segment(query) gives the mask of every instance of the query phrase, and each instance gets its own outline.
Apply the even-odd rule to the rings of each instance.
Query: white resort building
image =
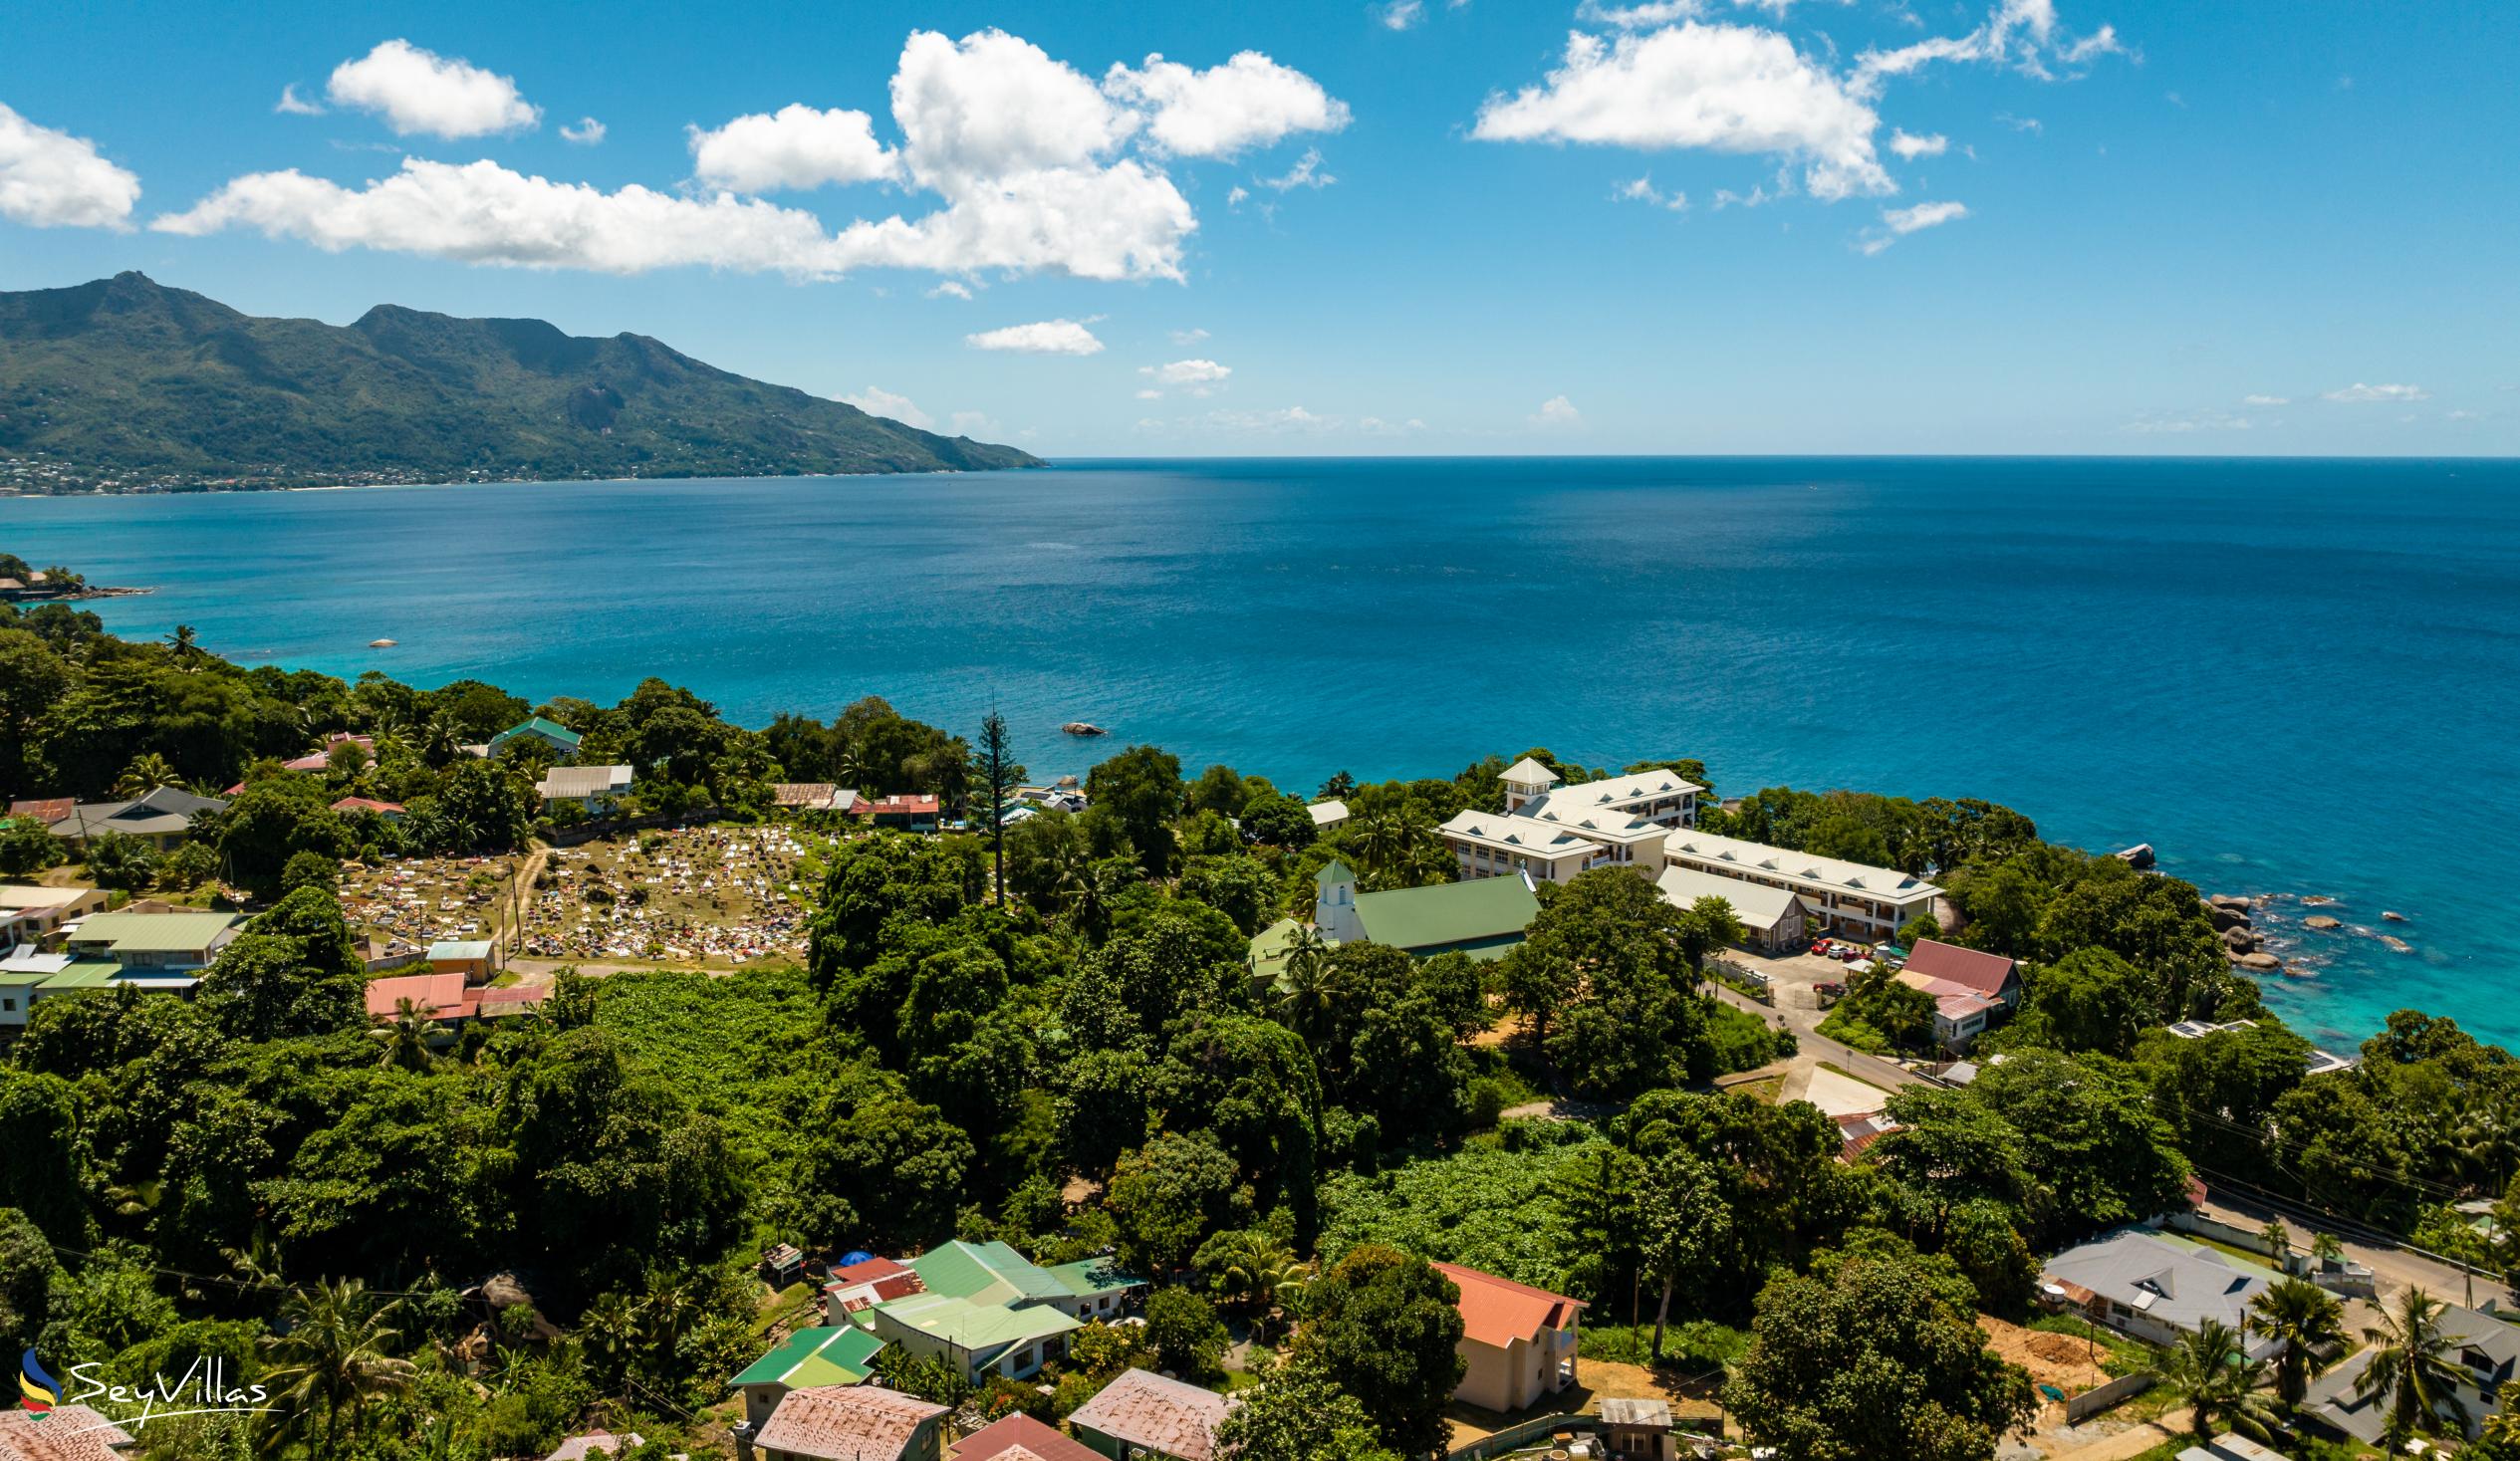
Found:
[[[1908,873],[1707,834],[1695,828],[1697,785],[1667,770],[1638,773],[1569,786],[1528,757],[1504,773],[1505,813],[1463,812],[1443,825],[1438,834],[1456,855],[1463,880],[1522,872],[1536,881],[1566,882],[1595,866],[1626,866],[1659,882],[1668,868],[1782,891],[1800,904],[1802,917],[1787,918],[1774,897],[1751,897],[1754,940],[1782,949],[1811,931],[1879,942],[1916,916],[1932,913],[1941,888]],[[1708,890],[1699,877],[1674,878],[1665,895],[1693,898]]]

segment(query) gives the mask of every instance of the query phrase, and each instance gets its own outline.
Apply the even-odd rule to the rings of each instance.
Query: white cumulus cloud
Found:
[[[972,290],[965,284],[952,280],[944,280],[926,292],[928,298],[952,298],[970,302],[974,297]]]
[[[343,62],[331,75],[326,93],[334,104],[378,114],[398,134],[424,133],[452,139],[527,129],[537,124],[541,111],[524,100],[512,79],[474,66],[463,59],[442,57],[397,38],[380,43],[364,58]]]
[[[299,95],[295,82],[284,86],[283,93],[273,109],[276,114],[299,116],[325,116],[325,109],[319,104]]]
[[[2261,407],[2272,407],[2290,404],[2290,397],[2268,394],[2251,394],[2244,397],[2243,403],[2250,406]]]
[[[874,415],[892,419],[920,430],[933,429],[934,419],[905,396],[871,385],[863,393],[839,395],[839,400]]]
[[[2359,382],[2324,393],[2324,399],[2339,403],[2412,402],[2428,399],[2430,392],[2419,385],[2400,383],[2368,384]]]
[[[1807,189],[1823,200],[1895,191],[1875,150],[1878,116],[1831,72],[1799,52],[1785,35],[1759,27],[1691,22],[1643,34],[1626,33],[1609,40],[1580,31],[1570,35],[1562,63],[1538,85],[1488,99],[1471,133],[1481,139],[1597,143],[1647,149],[1698,148],[1731,153],[1775,155],[1803,162]]]
[[[560,135],[570,143],[590,146],[599,144],[605,139],[608,129],[603,122],[592,117],[583,117],[575,124],[564,124],[560,129]]]
[[[1101,352],[1105,346],[1082,322],[1062,319],[1012,326],[966,336],[966,345],[985,351],[1088,356]]]
[[[792,104],[774,114],[741,116],[714,129],[691,128],[688,137],[696,177],[705,184],[744,193],[761,193],[779,189],[810,189],[827,184],[847,184],[894,177],[899,172],[899,160],[875,137],[871,117],[866,112],[844,109],[823,110]]]
[[[1296,131],[1345,125],[1348,111],[1302,75],[1249,51],[1204,72],[1149,57],[1143,66],[1116,68],[1116,92],[1022,38],[989,29],[959,38],[921,30],[905,39],[888,91],[896,142],[882,138],[869,113],[794,106],[691,132],[696,187],[670,191],[634,183],[615,190],[524,173],[488,159],[459,164],[407,157],[393,174],[348,184],[289,170],[245,174],[152,226],[183,235],[245,228],[330,249],[369,248],[495,265],[629,273],[690,265],[828,280],[864,268],[910,269],[963,278],[1050,271],[1093,280],[1183,279],[1182,256],[1198,218],[1163,166],[1166,159],[1225,155]],[[538,116],[506,79],[393,40],[335,74],[335,100],[380,112],[399,129],[462,135],[532,123]],[[776,188],[884,179],[924,203],[829,226],[814,211],[765,203],[757,194]]]
[[[0,103],[0,218],[35,227],[70,226],[125,229],[141,190],[136,174],[103,157],[94,141],[32,122],[6,105]]]
[[[1584,423],[1581,413],[1567,395],[1559,394],[1542,403],[1537,412],[1527,418],[1532,426],[1544,429],[1571,429],[1581,427]]]
[[[1149,109],[1145,127],[1152,146],[1164,153],[1182,157],[1228,158],[1252,147],[1270,145],[1298,131],[1336,132],[1351,122],[1350,110],[1306,74],[1279,64],[1259,52],[1245,50],[1222,65],[1201,72],[1152,54],[1138,70],[1116,64],[1106,75],[1103,89],[1113,97]]]
[[[1948,138],[1941,134],[1912,134],[1894,127],[1890,143],[1890,150],[1903,159],[1911,160],[1920,156],[1940,156],[1948,149]]]
[[[1648,174],[1615,185],[1612,195],[1614,200],[1638,202],[1672,211],[1684,211],[1688,205],[1686,193],[1676,190],[1665,192],[1655,187]]]
[[[1420,24],[1424,18],[1423,0],[1389,0],[1375,12],[1381,24],[1393,31],[1406,31]]]
[[[1330,186],[1338,180],[1335,176],[1321,170],[1323,158],[1318,148],[1308,148],[1286,173],[1276,177],[1256,178],[1257,182],[1281,193],[1297,188],[1320,188]]]
[[[1959,36],[1933,37],[1889,50],[1869,49],[1860,55],[1849,85],[1858,96],[1877,99],[1888,79],[1911,74],[1935,62],[2007,64],[2023,74],[2042,80],[2055,80],[2049,61],[2080,67],[2104,56],[2126,52],[2113,27],[2104,25],[2089,35],[2068,40],[2061,31],[2053,0],[1998,0],[1981,25]]]
[[[1230,367],[1210,360],[1188,359],[1154,366],[1141,367],[1141,373],[1151,374],[1164,384],[1174,385],[1218,383],[1224,380],[1233,372]]]
[[[1209,338],[1209,332],[1202,327],[1169,331],[1169,337],[1173,344],[1180,346],[1192,345]]]
[[[1900,237],[1968,217],[1970,209],[1955,200],[1920,203],[1907,208],[1883,210],[1882,222],[1888,232],[1867,239],[1861,247],[1867,255],[1877,254],[1889,248]]]

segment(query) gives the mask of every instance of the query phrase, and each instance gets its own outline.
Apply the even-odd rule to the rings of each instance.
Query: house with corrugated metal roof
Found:
[[[1464,1330],[1456,1348],[1466,1367],[1454,1398],[1500,1413],[1522,1410],[1577,1383],[1580,1318],[1586,1302],[1457,1265],[1437,1262],[1431,1266],[1454,1285]]]
[[[1176,1461],[1208,1461],[1215,1453],[1214,1427],[1234,1408],[1230,1398],[1183,1381],[1136,1368],[1124,1371],[1067,1418],[1078,1439],[1098,1455],[1122,1461],[1142,1457]]]
[[[730,1384],[743,1397],[746,1419],[758,1426],[767,1420],[782,1398],[792,1390],[812,1386],[842,1386],[863,1384],[873,1375],[876,1356],[885,1347],[883,1341],[868,1332],[848,1325],[799,1329],[730,1380]]]
[[[1498,958],[1520,941],[1541,907],[1529,879],[1519,877],[1482,879],[1369,893],[1359,891],[1356,875],[1344,862],[1334,859],[1318,872],[1314,924],[1333,943],[1368,942],[1392,946],[1421,957],[1459,951],[1481,961]]]

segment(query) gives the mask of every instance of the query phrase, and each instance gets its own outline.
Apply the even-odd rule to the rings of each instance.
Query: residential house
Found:
[[[8,821],[28,820],[48,828],[69,818],[78,807],[75,798],[57,798],[29,799],[15,800],[9,806],[7,815]]]
[[[1181,1461],[1209,1461],[1215,1451],[1214,1428],[1233,1407],[1229,1398],[1198,1386],[1134,1367],[1123,1372],[1068,1417],[1070,1427],[1089,1450],[1112,1461],[1131,1461],[1142,1457]]]
[[[111,978],[123,982],[141,982],[151,987],[188,989],[242,929],[240,914],[195,911],[147,912],[127,910],[93,914],[63,928],[65,951],[77,961],[111,966]]]
[[[634,1432],[619,1436],[602,1429],[566,1438],[544,1461],[586,1461],[592,1457],[618,1454],[644,1445],[644,1438]]]
[[[1115,1260],[1108,1257],[1098,1257],[1046,1269],[1070,1295],[1068,1306],[1079,1320],[1108,1322],[1143,1303],[1149,1289],[1148,1280],[1123,1272]]]
[[[516,742],[529,738],[544,743],[558,757],[566,758],[577,754],[582,743],[582,736],[568,728],[541,716],[534,716],[496,734],[486,743],[485,754],[494,759]]]
[[[432,971],[439,974],[457,974],[470,983],[487,983],[492,976],[496,942],[489,940],[441,940],[428,946],[425,957]]]
[[[228,804],[220,799],[200,797],[179,787],[159,787],[134,800],[75,804],[70,816],[49,825],[54,836],[67,840],[75,848],[83,848],[91,838],[110,833],[135,838],[159,852],[170,851],[184,840],[195,820],[206,814],[225,810]]]
[[[1933,1036],[1943,1051],[1962,1056],[1995,1020],[2019,1005],[2023,994],[2015,960],[1930,939],[1919,939],[1895,977],[1898,982],[1934,998]]]
[[[1344,800],[1331,799],[1312,804],[1307,809],[1317,834],[1327,833],[1346,824],[1352,815]]]
[[[2272,1271],[2186,1239],[2139,1227],[2127,1227],[2048,1259],[2040,1280],[2040,1299],[2051,1310],[2073,1309],[2094,1322],[2152,1343],[2169,1345],[2210,1319],[2242,1332],[2252,1301],[2279,1280]],[[2244,1339],[2251,1359],[2274,1357],[2283,1342],[2248,1333]]]
[[[885,1344],[868,1332],[848,1325],[799,1329],[730,1380],[730,1384],[742,1395],[746,1419],[757,1427],[765,1423],[784,1397],[794,1389],[823,1386],[852,1386],[866,1383],[874,1373],[874,1360]]]
[[[1482,961],[1498,958],[1521,940],[1540,908],[1531,882],[1524,878],[1490,878],[1372,893],[1358,893],[1356,877],[1344,862],[1334,859],[1318,872],[1315,921],[1326,939],[1335,943],[1366,942],[1389,945],[1423,957],[1457,950]]]
[[[1750,884],[1781,888],[1793,892],[1802,902],[1813,931],[1873,942],[1886,940],[1911,919],[1932,913],[1941,888],[1909,873],[1709,834],[1692,828],[1673,832],[1662,847],[1662,861]]]
[[[282,763],[285,770],[303,773],[324,773],[331,769],[333,755],[344,746],[354,746],[364,753],[363,762],[374,762],[374,742],[372,737],[347,733],[334,733],[326,736],[318,751]]]
[[[888,1258],[869,1257],[833,1270],[823,1289],[823,1318],[826,1326],[847,1322],[863,1326],[873,1322],[868,1313],[878,1304],[924,1292],[923,1283],[915,1271]]]
[[[137,1442],[133,1436],[90,1407],[76,1403],[54,1403],[45,1412],[16,1406],[0,1411],[0,1461],[123,1461]]]
[[[1067,1336],[1083,1326],[1063,1305],[1046,1303],[986,1303],[930,1292],[881,1304],[871,1310],[871,1333],[914,1355],[942,1359],[958,1368],[974,1384],[990,1373],[1017,1380],[1032,1377],[1044,1364],[1065,1356]]]
[[[75,962],[69,954],[40,952],[33,944],[21,944],[8,951],[5,959],[0,959],[0,1043],[11,1042],[28,1022],[32,1007],[43,985],[65,972]]]
[[[848,809],[851,815],[874,827],[901,829],[916,832],[934,832],[940,816],[940,801],[933,795],[897,794],[877,798],[858,797]]]
[[[470,987],[461,973],[451,972],[371,978],[364,991],[366,1013],[374,1020],[398,1019],[401,1001],[408,999],[430,1020],[450,1028],[475,1018],[495,1019],[534,1011],[550,997],[555,987],[549,984],[504,988]]]
[[[0,952],[16,944],[42,945],[67,921],[106,909],[110,894],[94,887],[56,887],[20,884],[0,884]]]
[[[2190,1019],[2177,1022],[2164,1027],[2173,1037],[2189,1040],[2202,1039],[2214,1034],[2258,1028],[2255,1021],[2245,1019],[2218,1023]],[[2322,1049],[2313,1048],[2306,1058],[2305,1076],[2331,1074],[2353,1069],[2361,1063],[2361,1056],[2343,1057]]]
[[[627,765],[553,767],[536,789],[548,813],[567,801],[576,803],[591,817],[607,815],[632,785],[632,768]]]
[[[1097,1453],[1051,1426],[1018,1411],[977,1430],[950,1448],[949,1461],[1099,1461]]]
[[[2438,1319],[2441,1332],[2453,1347],[2450,1356],[2458,1375],[2453,1389],[2467,1413],[2466,1437],[2476,1437],[2486,1417],[2500,1412],[2516,1363],[2520,1363],[2520,1331],[2493,1312],[2452,1305],[2445,1305]],[[2310,1383],[2301,1411],[2320,1426],[2375,1446],[2383,1444],[2387,1418],[2394,1395],[2394,1387],[2377,1388],[2361,1396],[2355,1390],[2372,1361],[2372,1351],[2368,1348],[2351,1355]],[[2446,1422],[2450,1413],[2445,1403],[2441,1411]]]
[[[1116,1317],[1144,1292],[1145,1282],[1099,1258],[1045,1270],[1002,1242],[970,1243],[953,1240],[908,1260],[904,1267],[917,1288],[898,1297],[888,1297],[904,1275],[878,1267],[882,1259],[850,1266],[841,1273],[851,1284],[836,1297],[848,1320],[914,1354],[947,1358],[973,1380],[990,1371],[1014,1379],[1026,1378],[1066,1352],[1067,1336],[1092,1319]],[[827,1288],[827,1307],[836,1296]]]
[[[761,1461],[940,1461],[940,1428],[947,1408],[876,1385],[797,1387],[782,1397],[767,1422],[755,1427],[747,1423],[737,1427],[738,1458],[756,1452]]]
[[[1837,1159],[1844,1165],[1853,1166],[1868,1148],[1882,1136],[1898,1128],[1898,1123],[1881,1111],[1836,1114],[1832,1118],[1840,1132],[1841,1147]]]
[[[356,796],[345,796],[331,804],[332,810],[345,815],[367,814],[376,816],[386,822],[399,822],[406,813],[402,804]]]
[[[774,804],[783,810],[798,811],[849,811],[857,799],[857,793],[828,783],[783,783],[771,785]]]
[[[1456,1348],[1465,1362],[1464,1376],[1454,1391],[1455,1399],[1499,1413],[1522,1410],[1577,1383],[1580,1317],[1587,1303],[1458,1265],[1439,1263],[1431,1265],[1456,1287],[1464,1333]]]
[[[1719,876],[1691,867],[1674,864],[1665,866],[1655,880],[1665,900],[1684,910],[1705,896],[1721,897],[1730,905],[1743,930],[1743,945],[1755,951],[1776,956],[1799,951],[1810,943],[1805,912],[1799,898],[1789,890]]]

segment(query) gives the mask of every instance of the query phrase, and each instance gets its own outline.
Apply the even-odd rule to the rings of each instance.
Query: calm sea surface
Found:
[[[0,501],[0,549],[157,592],[94,606],[118,632],[153,636],[182,621],[225,655],[352,675],[373,667],[421,685],[478,675],[526,695],[615,699],[647,674],[688,684],[749,725],[786,708],[826,716],[865,693],[964,732],[997,701],[1035,774],[1083,770],[1103,749],[1151,740],[1196,768],[1220,760],[1304,792],[1343,767],[1363,777],[1448,775],[1478,757],[1542,744],[1596,766],[1693,754],[1729,794],[1774,784],[1996,798],[2033,816],[2047,835],[2097,849],[2153,842],[2167,868],[2212,890],[2332,895],[2349,924],[2397,932],[2415,951],[2395,955],[2367,935],[2297,934],[2297,969],[2270,994],[2310,1034],[2352,1041],[2401,1005],[2452,1014],[2484,1035],[2520,1039],[2520,462],[1599,459],[1551,460],[1081,462],[1042,472],[958,477],[511,485],[149,498]],[[1057,733],[1074,718],[1113,730],[1098,747]]]

